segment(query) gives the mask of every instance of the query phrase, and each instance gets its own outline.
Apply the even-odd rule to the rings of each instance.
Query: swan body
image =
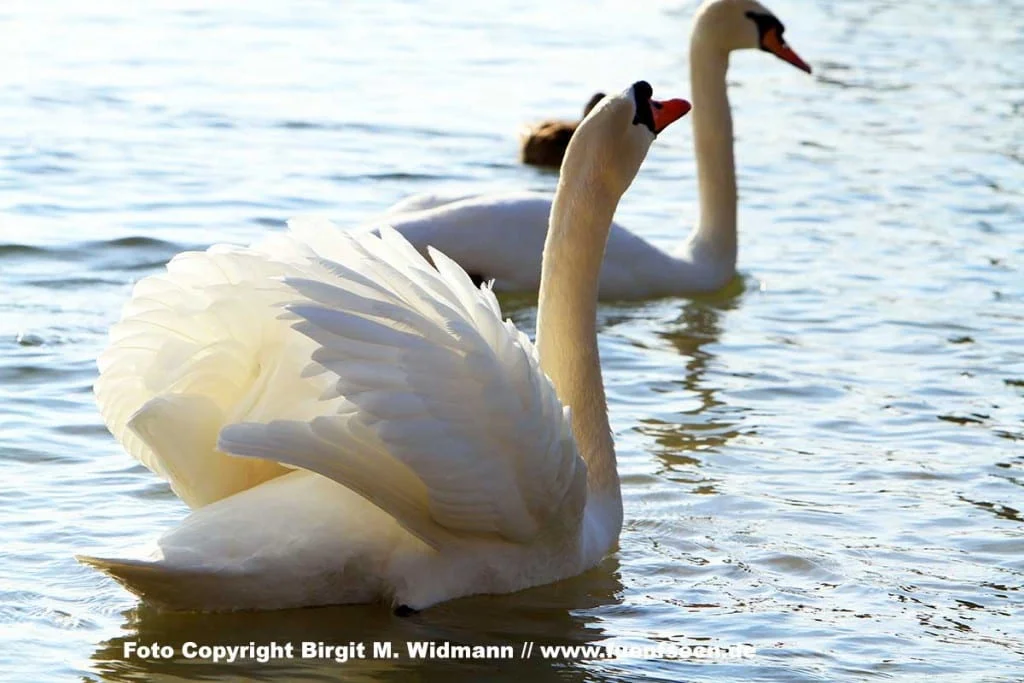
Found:
[[[546,223],[552,204],[551,196],[538,192],[510,192],[476,196],[414,195],[408,199],[409,210],[396,211],[370,227],[386,224],[401,232],[410,242],[425,251],[427,246],[444,244],[444,253],[460,264],[479,282],[493,280],[493,290],[500,292],[536,292],[540,284],[542,250],[547,230]],[[613,222],[601,271],[600,297],[605,300],[632,300],[669,296],[682,291],[694,292],[718,289],[728,283],[735,274],[735,260],[720,256],[700,242],[687,242],[676,255],[663,251],[617,222]]]
[[[601,278],[600,297],[605,300],[636,300],[665,296],[711,292],[722,288],[735,277],[738,251],[737,228],[737,194],[734,162],[732,120],[726,85],[729,52],[741,49],[762,49],[807,72],[811,70],[782,40],[784,27],[767,8],[753,0],[706,0],[696,12],[691,33],[690,70],[695,109],[692,115],[700,202],[700,220],[680,248],[672,253],[664,252],[617,224],[613,225]],[[432,194],[407,198],[387,212],[382,220],[370,221],[366,227],[373,230],[384,221],[399,230],[422,252],[429,245],[440,249],[483,280],[493,279],[497,291],[536,292],[539,285],[540,257],[552,198],[536,194],[496,194],[447,196]]]
[[[146,557],[79,557],[158,607],[195,610],[263,609],[379,601],[415,609],[474,593],[502,593],[563,579],[592,567],[616,545],[622,522],[622,505],[597,351],[595,320],[600,263],[615,206],[635,175],[657,130],[689,110],[681,101],[655,103],[645,82],[603,102],[581,126],[564,164],[546,243],[536,346],[502,316],[493,291],[477,287],[457,263],[431,249],[432,266],[397,232],[385,227],[378,234],[343,234],[324,220],[292,221],[289,232],[251,248],[213,247],[205,252],[179,255],[162,274],[140,281],[100,360],[96,394],[105,422],[129,452],[165,480],[194,511]]]

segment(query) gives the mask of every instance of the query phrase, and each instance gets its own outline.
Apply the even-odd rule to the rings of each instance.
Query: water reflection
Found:
[[[709,494],[715,493],[713,482],[701,476],[693,478],[693,468],[701,466],[699,452],[720,449],[740,433],[738,418],[731,417],[732,410],[717,397],[717,385],[706,378],[709,366],[715,359],[714,352],[707,348],[718,342],[722,332],[721,317],[738,306],[740,287],[727,294],[684,302],[676,318],[654,331],[654,335],[671,345],[685,360],[683,377],[674,382],[697,401],[698,406],[676,413],[674,421],[656,417],[642,418],[637,431],[654,439],[656,447],[651,450],[665,465],[673,480],[696,484],[693,493]]]
[[[92,670],[106,681],[197,680],[227,677],[240,679],[308,681],[331,680],[446,680],[454,676],[487,675],[488,680],[519,680],[533,673],[550,675],[552,662],[541,659],[538,648],[528,660],[519,659],[524,641],[534,641],[536,646],[584,644],[606,639],[600,612],[623,602],[618,560],[611,556],[595,569],[573,579],[504,596],[479,596],[450,602],[406,618],[396,617],[380,605],[342,606],[278,611],[208,614],[160,612],[143,605],[126,612],[121,635],[101,642],[92,656]],[[292,644],[296,657],[260,663],[252,659],[228,664],[197,660],[124,658],[125,643],[172,645],[177,655],[188,641],[203,645]],[[515,661],[473,660],[411,660],[404,656],[407,642],[448,642],[454,645],[511,645],[516,653]],[[366,643],[366,658],[337,662],[333,657],[306,659],[297,657],[304,641],[334,645]],[[560,666],[561,681],[593,681],[601,678],[590,662],[566,662]],[[372,659],[372,643],[389,641],[402,658]]]

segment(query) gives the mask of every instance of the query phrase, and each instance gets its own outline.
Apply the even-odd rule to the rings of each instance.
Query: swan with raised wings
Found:
[[[811,68],[784,42],[784,26],[768,9],[753,0],[707,0],[698,8],[691,31],[690,64],[692,95],[695,107],[692,117],[700,204],[699,221],[677,253],[666,253],[615,222],[612,227],[600,282],[600,298],[607,300],[630,300],[716,291],[735,278],[737,257],[737,196],[731,112],[727,94],[726,75],[731,50],[761,49],[810,74]],[[493,279],[497,291],[536,292],[541,279],[541,256],[552,199],[541,193],[500,193],[496,194],[449,196],[430,194],[409,197],[390,209],[382,218],[424,253],[428,245],[440,249],[480,281]]]
[[[509,592],[570,577],[590,568],[615,547],[622,524],[621,495],[600,370],[595,325],[599,270],[613,214],[658,132],[690,109],[685,100],[654,101],[649,84],[640,81],[620,95],[607,98],[585,119],[570,143],[551,213],[540,292],[536,345],[502,317],[492,290],[476,288],[458,264],[432,250],[433,267],[398,233],[348,235],[318,221],[294,222],[290,233],[248,250],[220,246],[172,259],[166,273],[140,281],[101,361],[96,393],[105,421],[129,452],[165,479],[194,511],[145,559],[81,557],[153,604],[175,609],[210,610],[259,609],[383,601],[404,612],[468,594]]]

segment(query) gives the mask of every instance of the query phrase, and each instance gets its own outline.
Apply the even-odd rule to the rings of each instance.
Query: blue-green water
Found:
[[[73,562],[72,553],[142,543],[174,525],[187,511],[163,483],[124,454],[102,426],[91,396],[96,357],[133,284],[182,249],[256,239],[298,212],[317,211],[353,227],[410,192],[440,189],[553,188],[556,178],[515,164],[516,126],[547,115],[573,116],[590,93],[646,78],[662,96],[687,95],[687,34],[694,3],[497,0],[471,7],[455,0],[356,2],[77,2],[50,0],[0,6],[0,571],[0,670],[3,680],[409,680],[554,677],[566,680],[1018,680],[1024,675],[1024,41],[1022,2],[775,1],[791,43],[817,70],[810,78],[762,53],[734,55],[730,77],[737,131],[743,287],[720,296],[601,308],[601,349],[624,487],[626,522],[619,552],[585,577],[515,595],[459,600],[404,621],[375,606],[236,615],[164,615],[142,608],[122,588]],[[476,644],[752,644],[754,658],[722,663],[660,659],[510,662],[377,660],[210,663],[123,658],[125,641],[181,643],[436,641]],[[697,213],[690,131],[682,124],[661,136],[619,214],[624,223],[663,246],[681,239]],[[533,310],[518,303],[514,317],[532,328]]]

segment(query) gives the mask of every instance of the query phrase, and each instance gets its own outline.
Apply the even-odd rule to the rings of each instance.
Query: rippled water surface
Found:
[[[735,55],[730,70],[741,182],[741,285],[714,297],[601,307],[601,347],[624,488],[626,523],[619,552],[585,577],[511,596],[463,599],[403,621],[376,606],[220,616],[165,615],[144,608],[115,584],[75,563],[71,555],[148,540],[182,519],[187,510],[161,481],[130,459],[102,426],[91,393],[97,355],[135,280],[159,269],[175,252],[220,241],[247,242],[281,227],[288,216],[314,210],[352,227],[411,192],[436,189],[553,188],[556,178],[515,163],[515,127],[543,115],[573,116],[592,91],[648,78],[662,95],[687,95],[687,34],[694,3],[496,0],[471,6],[454,0],[355,2],[85,2],[8,0],[0,8],[0,665],[4,681],[249,679],[447,680],[556,675],[565,680],[1019,680],[1024,674],[1024,82],[1024,3],[1008,2],[775,0],[790,41],[817,70],[812,78],[758,52]],[[639,659],[542,662],[283,661],[264,665],[124,659],[123,642],[411,641],[471,643],[752,644],[757,656],[728,664]],[[627,226],[667,247],[681,238],[697,212],[690,130],[682,124],[661,136],[620,212]],[[521,324],[533,327],[533,309],[510,301]]]

